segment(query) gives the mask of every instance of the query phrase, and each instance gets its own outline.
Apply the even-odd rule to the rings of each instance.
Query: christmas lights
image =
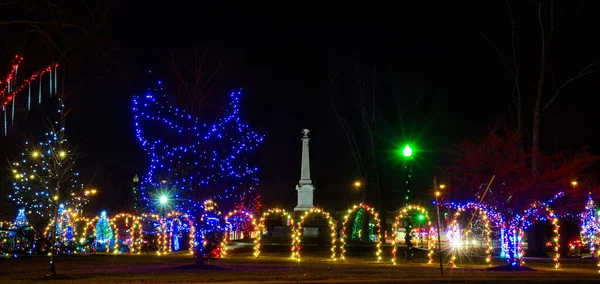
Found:
[[[101,246],[105,246],[106,252],[110,252],[110,245],[113,238],[113,230],[110,224],[110,220],[108,219],[106,211],[102,211],[100,217],[97,221],[95,227],[95,231],[96,243]]]
[[[41,103],[42,91],[42,81],[45,73],[49,73],[49,92],[50,97],[57,92],[57,70],[58,64],[52,64],[34,73],[27,78],[20,82],[17,81],[17,73],[23,60],[23,57],[16,55],[13,61],[12,67],[7,78],[0,82],[0,104],[4,113],[4,136],[8,135],[8,115],[9,109],[8,105],[11,104],[10,109],[12,110],[10,117],[12,126],[14,124],[15,114],[16,97],[21,93],[26,93],[22,91],[27,89],[28,99],[28,105],[27,110],[31,110],[31,83],[39,78],[39,103]]]
[[[237,232],[243,223],[250,223],[252,230],[251,232],[255,232],[258,231],[256,221],[253,214],[243,211],[239,211],[235,210],[230,212],[225,216],[225,220],[226,226],[224,235],[221,242],[221,257],[227,256],[227,244],[230,238],[232,232]],[[252,234],[249,235],[252,237]]]
[[[140,224],[140,217],[127,213],[120,213],[115,216],[109,219],[109,224],[113,231],[114,244],[113,249],[113,253],[116,254],[120,253],[119,240],[123,245],[128,245],[129,253],[131,254],[135,253],[139,254],[141,251],[141,245],[143,238],[143,231]],[[130,232],[126,237],[120,237],[119,232],[119,228],[121,224],[116,222],[121,220],[124,221],[125,232]]]
[[[282,209],[276,208],[272,208],[263,213],[259,221],[257,226],[258,232],[257,236],[255,240],[254,253],[254,257],[258,257],[261,253],[260,248],[260,242],[263,233],[264,235],[267,231],[267,228],[265,226],[266,219],[272,216],[280,216],[286,220],[286,225],[291,227],[291,231],[295,233],[295,228],[294,221],[291,215]]]
[[[382,238],[381,233],[381,226],[379,217],[377,212],[371,207],[363,203],[360,203],[347,210],[346,214],[344,217],[342,225],[340,251],[340,258],[342,261],[346,259],[344,255],[345,253],[346,237],[346,225],[350,216],[356,212],[361,209],[365,212],[367,212],[373,217],[377,231],[376,236],[377,234],[376,250],[375,257],[377,262],[381,261],[381,242]]]
[[[427,221],[427,227],[431,227],[431,222],[427,211],[425,208],[418,205],[407,205],[398,212],[400,213],[396,216],[394,224],[392,228],[393,237],[392,246],[392,264],[396,265],[396,255],[397,249],[396,244],[397,232],[402,220],[410,217],[409,214],[410,213],[424,214],[424,219],[428,220]],[[433,253],[434,245],[432,245],[433,241],[433,237],[430,235],[428,240],[429,246],[428,244],[429,251],[428,255],[429,257],[428,262],[429,264],[433,263]],[[405,233],[409,234],[412,232],[408,231]]]
[[[185,213],[173,211],[173,212],[168,213],[165,217],[161,219],[161,226],[163,234],[162,238],[163,240],[163,245],[161,250],[159,250],[159,255],[168,253],[172,252],[173,248],[173,232],[176,228],[180,231],[185,223],[189,230],[188,239],[189,245],[188,250],[190,255],[194,254],[196,226],[192,217]],[[175,222],[181,225],[178,228],[173,226],[174,221]]]
[[[25,209],[19,209],[16,217],[12,223],[12,225],[11,227],[15,229],[18,228],[28,226],[29,224],[26,213],[25,214]]]
[[[589,193],[584,212],[580,213],[581,219],[581,230],[580,235],[581,241],[589,246],[591,255],[595,256],[596,246],[600,240],[600,224],[598,220],[595,203],[591,195]]]
[[[454,261],[456,258],[456,253],[463,243],[469,245],[469,237],[472,232],[472,228],[467,228],[464,234],[465,239],[463,241],[461,231],[458,225],[458,217],[467,209],[472,209],[474,210],[473,214],[478,214],[484,225],[483,232],[486,244],[485,259],[486,263],[491,267],[491,259],[492,243],[490,231],[490,222],[487,210],[483,207],[474,203],[469,203],[465,206],[460,206],[454,214],[450,227],[448,238],[451,244],[451,250],[450,263],[452,268],[456,268],[456,265]]]
[[[52,216],[56,205],[61,202],[67,207],[77,210],[89,202],[90,195],[86,195],[83,184],[77,182],[78,173],[73,170],[75,163],[75,158],[65,138],[65,131],[64,127],[56,131],[50,131],[46,133],[46,140],[38,143],[25,143],[26,151],[20,154],[20,159],[12,163],[12,173],[15,179],[13,183],[14,192],[8,196],[20,206],[42,217]]]
[[[291,258],[299,262],[300,260],[301,241],[302,235],[302,227],[307,217],[314,215],[319,215],[323,217],[327,221],[331,231],[331,259],[335,261],[337,260],[336,257],[336,228],[332,218],[328,212],[326,212],[319,208],[313,208],[304,212],[296,226],[292,238],[292,253]]]
[[[163,93],[164,89],[160,88],[150,89],[145,95],[133,97],[133,115],[136,136],[150,159],[150,168],[140,183],[140,188],[142,200],[152,212],[159,206],[159,195],[166,193],[172,195],[172,208],[177,211],[189,213],[194,215],[202,210],[199,197],[210,197],[232,203],[246,193],[253,192],[258,183],[257,168],[247,163],[247,159],[263,140],[263,136],[249,130],[249,126],[240,122],[239,98],[242,91],[231,92],[229,106],[224,117],[214,124],[203,124],[189,113],[170,104]]]

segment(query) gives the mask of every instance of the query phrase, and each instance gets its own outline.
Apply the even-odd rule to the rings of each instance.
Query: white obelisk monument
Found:
[[[310,178],[310,167],[309,146],[309,142],[310,138],[307,136],[311,133],[307,128],[302,130],[303,135],[302,140],[302,154],[301,177],[299,183],[296,187],[298,198],[297,205],[294,209],[294,211],[306,211],[314,208],[313,201],[313,192],[315,188],[313,187],[312,182]]]

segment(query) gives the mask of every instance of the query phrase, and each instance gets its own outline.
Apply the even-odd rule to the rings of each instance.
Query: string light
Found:
[[[346,232],[346,225],[349,219],[349,217],[360,209],[370,213],[376,223],[377,231],[376,253],[375,254],[376,260],[377,262],[381,261],[381,242],[382,238],[381,233],[381,226],[379,217],[377,212],[371,207],[361,202],[360,204],[352,206],[352,208],[348,209],[344,217],[342,225],[341,239],[340,250],[340,258],[342,261],[345,260],[345,255],[346,235],[345,230]]]
[[[113,217],[109,219],[109,223],[113,231],[113,238],[114,242],[113,249],[113,253],[117,254],[121,252],[119,246],[119,225],[116,221],[123,220],[125,224],[125,232],[129,231],[130,244],[129,245],[129,253],[131,254],[135,253],[139,254],[141,251],[141,243],[143,239],[143,231],[140,224],[140,217],[133,215],[129,213],[120,213]]]
[[[331,259],[335,261],[336,259],[336,244],[335,246],[336,238],[336,234],[335,225],[329,213],[326,212],[319,208],[312,208],[311,210],[305,211],[294,230],[292,237],[292,253],[291,258],[296,261],[300,262],[301,239],[302,235],[302,226],[308,216],[319,215],[326,219],[329,225],[331,232]]]
[[[393,235],[392,248],[392,264],[396,265],[396,254],[397,250],[396,243],[396,235],[402,219],[407,218],[410,211],[411,212],[417,212],[425,215],[425,219],[427,220],[427,226],[430,227],[431,223],[427,210],[425,208],[418,205],[407,205],[398,212],[400,213],[396,216],[394,224],[392,228]],[[428,245],[429,249],[428,258],[428,262],[429,264],[433,263],[433,245]],[[429,236],[429,243],[432,243],[432,238],[433,237]],[[412,233],[407,231],[406,233],[408,234]]]
[[[596,245],[599,241],[600,225],[597,218],[596,207],[593,199],[590,192],[587,200],[584,212],[580,213],[581,223],[581,228],[580,237],[582,242],[588,244],[590,251],[591,256],[596,254]]]
[[[449,236],[451,236],[451,254],[449,262],[450,262],[452,268],[456,268],[455,260],[457,251],[460,247],[462,243],[469,244],[469,236],[473,231],[469,228],[465,233],[465,242],[462,241],[461,234],[458,224],[458,218],[464,210],[470,209],[474,210],[474,214],[479,213],[480,218],[484,225],[483,232],[486,244],[486,250],[485,252],[486,256],[485,260],[488,266],[491,266],[491,258],[492,244],[490,230],[490,222],[487,209],[475,203],[467,203],[466,205],[457,207],[450,225]],[[497,217],[497,214],[491,214]]]
[[[227,256],[227,244],[231,236],[231,232],[233,232],[235,228],[230,220],[234,217],[242,217],[245,219],[249,219],[253,230],[255,233],[258,229],[254,215],[248,212],[244,211],[239,211],[235,210],[228,213],[225,217],[226,228],[225,229],[225,233],[222,239],[221,246],[221,257]]]
[[[258,183],[257,173],[258,168],[247,163],[246,158],[263,142],[263,136],[249,130],[249,126],[240,122],[239,99],[241,91],[232,92],[226,115],[214,124],[203,124],[189,113],[170,104],[164,94],[163,88],[149,89],[145,95],[133,97],[133,112],[135,133],[143,148],[150,158],[149,170],[140,183],[142,199],[150,209],[156,207],[156,199],[152,196],[155,190],[160,187],[164,179],[168,188],[174,192],[174,210],[194,214],[201,209],[198,198],[198,192],[205,193],[205,196],[215,194],[212,198],[218,200],[239,199],[244,193],[253,191]],[[161,135],[152,135],[159,129],[166,129],[172,133],[168,139]]]
[[[295,232],[295,228],[294,221],[292,217],[289,213],[282,209],[278,208],[272,208],[263,213],[259,221],[257,226],[258,234],[254,242],[255,243],[254,250],[254,257],[258,257],[261,253],[260,248],[260,241],[263,234],[267,232],[265,225],[266,219],[272,215],[279,216],[286,218],[286,225],[291,227],[292,234]]]

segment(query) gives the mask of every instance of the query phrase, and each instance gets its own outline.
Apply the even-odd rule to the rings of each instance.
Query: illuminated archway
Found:
[[[135,253],[139,254],[141,251],[141,243],[143,239],[143,231],[139,222],[141,218],[128,213],[120,213],[113,217],[109,219],[109,223],[113,230],[113,236],[114,242],[113,253],[120,253],[119,242],[119,226],[116,221],[123,220],[125,223],[125,228],[129,228],[129,235],[131,243],[129,245],[129,254]]]
[[[330,228],[331,232],[331,259],[335,261],[336,259],[336,251],[335,253],[336,245],[335,246],[336,238],[336,234],[335,225],[329,213],[326,212],[319,208],[314,208],[304,212],[295,228],[294,233],[292,237],[292,253],[291,258],[297,261],[300,261],[300,256],[302,231],[302,226],[305,220],[308,216],[315,215],[319,215],[326,219]]]
[[[524,265],[523,256],[522,239],[524,231],[534,223],[528,221],[528,218],[535,216],[540,217],[538,216],[543,216],[553,225],[554,238],[552,239],[554,244],[554,252],[553,260],[555,269],[560,268],[559,258],[560,258],[559,244],[560,240],[560,234],[559,232],[560,228],[558,216],[554,212],[548,205],[544,206],[540,203],[536,203],[511,225],[511,229],[513,232],[513,238],[517,238],[517,246],[518,258],[520,265]],[[540,210],[544,210],[545,214],[541,215],[539,213]],[[518,232],[518,237],[516,237],[516,232]]]
[[[227,244],[231,236],[231,232],[232,232],[230,219],[235,216],[240,216],[248,218],[251,224],[253,231],[257,232],[258,230],[255,218],[251,213],[244,211],[239,211],[235,210],[228,213],[225,217],[225,222],[226,226],[225,233],[222,239],[221,244],[220,256],[223,257],[227,255]]]
[[[75,238],[79,245],[82,246],[88,243],[88,245],[93,246],[93,241],[90,240],[90,236],[96,236],[95,235],[95,228],[94,223],[100,218],[96,217],[91,219],[84,217],[79,216],[74,220],[75,228]],[[90,228],[92,228],[91,232],[94,234],[92,235],[89,231]]]
[[[431,221],[428,214],[427,210],[425,208],[418,205],[408,205],[401,209],[396,217],[392,230],[393,235],[392,248],[392,263],[396,266],[396,254],[397,250],[396,243],[397,231],[401,223],[402,219],[409,217],[409,212],[416,212],[424,215],[423,219],[427,219],[427,228],[431,227]],[[429,233],[428,240],[428,251],[429,249],[428,258],[428,262],[430,265],[433,261],[433,251],[434,247],[433,240],[433,236]],[[409,231],[405,233],[410,233]]]
[[[162,220],[160,216],[156,214],[149,214],[143,213],[140,217],[140,227],[143,233],[142,243],[147,243],[146,249],[150,252],[151,246],[151,241],[150,237],[155,235],[156,245],[156,251],[158,255],[161,255],[162,250],[165,245],[166,239],[164,235],[165,233],[162,226]],[[150,230],[144,232],[144,226],[148,226]],[[158,226],[154,226],[155,222]]]
[[[340,251],[340,259],[344,261],[345,257],[346,233],[345,234],[346,229],[346,225],[350,216],[354,213],[361,209],[366,212],[370,213],[371,216],[373,216],[375,223],[376,221],[377,233],[376,252],[375,256],[378,263],[381,259],[381,241],[382,237],[381,232],[381,227],[380,220],[376,211],[371,207],[363,203],[359,203],[361,204],[355,205],[349,209],[344,217],[342,225]]]
[[[161,223],[162,238],[161,245],[158,255],[170,253],[172,252],[173,224],[174,221],[178,222],[183,225],[185,221],[189,228],[188,241],[189,246],[188,251],[190,255],[194,255],[194,240],[195,236],[196,228],[194,224],[194,219],[186,213],[185,213],[175,211],[168,213],[165,217],[160,219]]]
[[[458,219],[462,212],[466,211],[468,209],[474,210],[473,214],[479,214],[480,219],[484,225],[483,231],[486,243],[485,260],[488,266],[491,266],[491,258],[492,244],[490,226],[490,219],[486,209],[473,203],[469,203],[465,206],[457,207],[450,225],[450,230],[452,237],[450,242],[451,250],[450,263],[452,268],[457,267],[454,261],[456,258],[456,252],[464,243],[469,244],[469,237],[472,231],[469,227],[464,235],[464,240],[458,225]]]
[[[258,232],[257,236],[255,240],[254,252],[254,256],[257,257],[261,254],[260,247],[260,242],[263,233],[266,233],[265,221],[269,216],[274,215],[283,217],[287,218],[287,223],[291,225],[291,230],[294,234],[295,228],[293,217],[283,209],[276,208],[272,208],[263,213],[259,221],[257,226]]]

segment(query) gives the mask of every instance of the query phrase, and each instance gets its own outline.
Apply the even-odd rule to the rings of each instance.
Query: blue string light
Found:
[[[257,167],[248,164],[247,159],[258,147],[265,137],[252,131],[248,125],[241,123],[239,106],[241,91],[231,92],[229,105],[224,116],[214,124],[204,124],[191,114],[170,104],[159,81],[157,89],[149,89],[144,96],[135,96],[133,100],[133,113],[135,133],[143,148],[150,158],[149,170],[140,183],[141,199],[152,213],[159,207],[160,196],[169,196],[169,206],[175,210],[194,215],[202,209],[202,202],[207,198],[232,202],[255,189],[258,184]]]

